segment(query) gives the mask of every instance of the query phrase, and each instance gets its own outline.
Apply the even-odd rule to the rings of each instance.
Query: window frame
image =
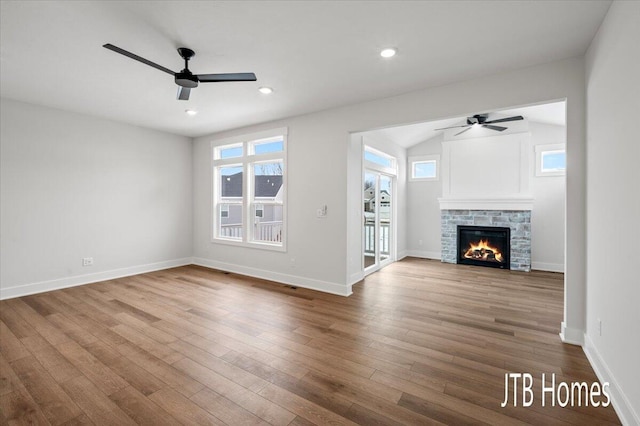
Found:
[[[288,130],[286,127],[211,141],[211,172],[212,176],[211,201],[211,228],[210,237],[211,243],[215,243],[277,251],[286,252],[287,248],[287,177],[288,173],[287,162],[287,148]],[[229,201],[223,201],[220,191],[221,185],[219,169],[225,167],[241,165],[242,169],[242,197],[238,199],[238,204],[242,205],[242,239],[219,236],[219,225],[222,204],[229,204]],[[254,240],[254,211],[256,205],[262,205],[264,215],[264,207],[268,205],[277,205],[282,206],[282,216],[281,241],[276,243],[272,242]],[[282,200],[255,198],[255,177],[254,166],[263,163],[273,163],[282,162]],[[281,137],[283,144],[283,151],[255,154],[254,146],[269,140],[275,140]],[[244,154],[240,157],[220,158],[220,152],[228,147],[242,145]]]
[[[397,174],[397,163],[398,163],[396,158],[386,153],[371,147],[371,146],[365,144],[363,148],[362,159],[363,157],[363,164],[364,168],[381,172],[385,174],[396,176]],[[369,152],[379,157],[390,160],[390,166],[388,167],[376,162],[374,162],[366,158],[366,152]]]
[[[535,145],[535,160],[536,164],[535,168],[536,172],[536,177],[543,177],[566,176],[566,146],[563,142],[558,144],[553,144]],[[565,168],[562,170],[552,170],[546,171],[542,169],[543,162],[542,159],[544,154],[552,152],[565,152]]]
[[[408,158],[408,175],[409,181],[425,182],[428,181],[440,181],[440,154],[433,154],[431,155],[412,156]],[[429,162],[435,162],[435,177],[416,177],[414,171],[414,165],[418,163],[426,163]]]

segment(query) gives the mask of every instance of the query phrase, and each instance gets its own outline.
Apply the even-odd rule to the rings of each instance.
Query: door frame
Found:
[[[366,233],[364,231],[364,222],[362,227],[361,264],[364,277],[396,261],[396,251],[397,253],[396,240],[397,224],[395,223],[397,216],[396,214],[397,204],[396,196],[397,192],[397,159],[391,155],[376,149],[363,142],[361,156],[362,160],[362,169],[360,189],[360,195],[364,189],[365,177],[366,174],[374,174],[376,177],[375,205],[376,204],[374,233],[375,249],[374,257],[375,261],[373,265],[366,267],[364,262]],[[390,217],[389,229],[390,233],[389,242],[389,255],[386,260],[380,261],[380,255],[379,232],[380,224],[379,211],[380,177],[385,176],[391,180],[391,194]],[[366,150],[382,155],[393,160],[393,167],[387,167],[365,160],[364,154]],[[361,201],[360,206],[362,217],[364,217],[364,205]]]

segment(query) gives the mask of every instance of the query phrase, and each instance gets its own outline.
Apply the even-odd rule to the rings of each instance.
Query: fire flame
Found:
[[[470,246],[465,253],[464,257],[468,259],[480,260],[497,262],[501,263],[504,262],[503,256],[498,248],[490,246],[488,243],[488,240],[481,240],[477,243],[470,243]]]

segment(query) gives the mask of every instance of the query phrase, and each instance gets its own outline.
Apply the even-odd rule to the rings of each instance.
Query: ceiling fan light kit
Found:
[[[174,80],[178,86],[177,100],[189,100],[190,93],[191,89],[196,88],[199,83],[220,82],[257,81],[257,79],[254,73],[233,73],[211,74],[194,74],[189,70],[188,65],[189,60],[195,56],[195,52],[189,48],[181,47],[177,49],[178,53],[184,60],[185,68],[179,72],[174,72],[167,68],[113,45],[109,43],[102,45],[106,48],[174,76]]]

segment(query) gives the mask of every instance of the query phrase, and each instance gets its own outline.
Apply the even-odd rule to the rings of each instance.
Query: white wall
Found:
[[[640,47],[640,2],[614,2],[586,56],[587,96],[588,117],[587,126],[588,143],[587,184],[587,306],[586,351],[600,378],[613,383],[614,403],[620,416],[626,424],[640,424],[640,276],[638,272],[638,254],[640,206],[640,166],[640,142],[638,136],[638,116],[640,112]],[[598,321],[602,320],[602,331],[600,335]]]
[[[409,181],[407,193],[408,201],[407,219],[408,227],[411,231],[408,236],[408,253],[413,256],[435,259],[441,259],[441,212],[438,198],[442,197],[443,188],[442,181],[442,169],[438,181]],[[436,155],[442,155],[443,134],[441,133],[436,136],[411,147],[407,151],[407,156]],[[440,167],[442,164],[442,157],[440,157]]]
[[[554,125],[530,122],[530,130],[532,137],[532,165],[531,184],[534,201],[531,220],[532,238],[532,269],[560,272],[564,272],[565,242],[565,201],[566,197],[565,184],[565,176],[536,176],[535,167],[535,146],[565,143],[566,137],[566,127]]]
[[[578,58],[533,67],[374,101],[286,119],[198,138],[194,142],[194,254],[200,263],[313,287],[347,295],[350,291],[349,279],[360,272],[361,241],[346,235],[359,235],[362,219],[357,213],[361,207],[361,183],[355,178],[361,166],[360,153],[351,148],[349,133],[405,124],[462,116],[476,112],[567,99],[567,139],[569,163],[567,210],[571,220],[567,225],[568,246],[566,276],[567,305],[563,332],[570,331],[571,336],[582,336],[584,322],[584,62]],[[211,187],[210,140],[278,127],[288,127],[289,203],[289,232],[288,253],[280,253],[211,243]],[[324,204],[328,205],[328,217],[320,220],[315,217],[316,208]]]
[[[191,256],[192,244],[192,166],[190,138],[168,134],[78,114],[2,99],[1,104],[1,145],[0,218],[1,226],[0,287],[4,298],[169,266]],[[82,257],[94,257],[94,266],[82,267]]]
[[[531,195],[534,199],[532,214],[532,269],[547,270],[559,272],[564,271],[564,253],[565,221],[564,209],[565,199],[565,185],[564,176],[544,177],[535,177],[534,145],[565,143],[566,127],[530,122],[527,127],[531,136],[530,156],[532,161],[529,177],[531,184]],[[409,181],[408,186],[408,209],[407,214],[410,233],[408,244],[408,252],[415,256],[440,259],[440,209],[438,198],[442,196],[443,190],[442,176],[447,171],[441,170],[441,179],[437,181]],[[500,140],[518,142],[513,138],[521,138],[523,134],[513,133],[509,135],[487,138],[469,139],[457,145],[457,148],[467,148],[459,154],[460,160],[468,154],[473,163],[462,165],[477,174],[483,167],[474,160],[479,157],[473,153],[463,144],[470,141],[474,146],[489,150],[492,146],[486,146]],[[442,155],[443,134],[408,148],[408,156],[436,154]],[[510,171],[511,180],[516,186],[509,190],[509,186],[500,186],[500,196],[517,193],[520,172],[517,168]],[[520,161],[520,151],[516,149],[504,161],[512,166],[518,166]],[[475,188],[471,195],[485,194],[484,188]],[[472,178],[466,177],[460,183],[467,183]],[[452,190],[454,181],[460,177],[452,176]],[[509,173],[508,167],[499,173]],[[493,169],[502,169],[501,164]],[[502,150],[503,146],[498,146],[497,150]],[[482,175],[490,175],[489,170]]]

